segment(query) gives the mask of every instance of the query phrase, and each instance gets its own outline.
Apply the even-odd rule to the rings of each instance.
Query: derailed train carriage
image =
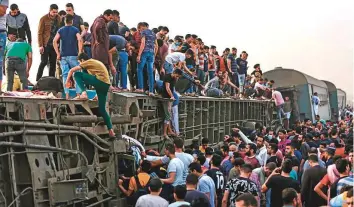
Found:
[[[119,175],[128,171],[135,172],[135,165],[121,165],[122,161],[135,162],[129,147],[132,143],[124,139],[109,139],[108,132],[98,111],[97,102],[67,101],[63,100],[4,97],[0,97],[0,207],[15,206],[37,207],[58,206],[125,206],[125,199],[119,197],[120,193],[116,186]],[[260,123],[268,127],[272,121],[273,103],[268,101],[220,99],[200,97],[198,98],[181,98],[179,109],[180,130],[184,134],[185,144],[189,145],[194,141],[199,141],[203,137],[209,138],[210,143],[217,143],[237,124],[247,122]],[[134,93],[115,93],[110,95],[107,107],[110,112],[115,130],[138,140],[145,146],[161,149],[164,142],[161,136],[162,132],[162,126],[160,102],[165,100]]]
[[[327,82],[322,81],[293,69],[286,69],[279,67],[272,70],[268,71],[263,74],[265,78],[276,80],[275,83],[275,87],[282,93],[283,97],[287,96],[291,99],[292,103],[293,113],[292,111],[291,121],[292,123],[297,120],[303,120],[306,118],[313,120],[315,119],[314,115],[314,111],[312,105],[312,96],[314,92],[317,92],[319,97],[321,101],[320,103],[318,112],[321,118],[325,120],[338,120],[338,107],[335,100],[336,93],[334,93],[335,87],[333,83]],[[330,104],[333,103],[333,106]]]

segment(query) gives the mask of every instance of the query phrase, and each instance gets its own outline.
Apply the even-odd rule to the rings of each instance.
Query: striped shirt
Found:
[[[352,175],[349,176],[341,179],[340,179],[337,184],[337,195],[339,195],[342,188],[346,186],[354,186],[354,176]]]

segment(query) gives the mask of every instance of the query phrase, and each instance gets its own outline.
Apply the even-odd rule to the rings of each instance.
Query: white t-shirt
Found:
[[[141,196],[139,199],[138,199],[136,204],[135,207],[168,207],[169,205],[169,203],[164,199],[162,197],[149,194]]]
[[[266,87],[258,82],[257,81],[254,87],[254,90],[260,89],[265,90],[266,88]]]
[[[184,53],[176,52],[172,53],[171,53],[167,55],[165,59],[168,63],[173,64],[177,64],[177,63],[185,61],[186,58]]]

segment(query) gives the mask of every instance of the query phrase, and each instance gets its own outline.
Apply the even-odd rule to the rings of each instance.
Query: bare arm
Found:
[[[320,182],[315,186],[314,190],[319,196],[326,200],[328,200],[328,199],[327,195],[323,193],[322,188],[323,188],[326,186]]]
[[[220,207],[227,207],[228,200],[229,196],[229,191],[227,190],[226,189],[222,200],[222,206]]]
[[[142,56],[141,55],[144,50],[145,46],[145,37],[142,37],[141,42],[141,44],[139,49],[138,56]]]
[[[78,32],[76,35],[78,43],[79,54],[80,53],[83,51],[83,42],[82,37]]]
[[[77,71],[83,69],[79,66],[77,66],[71,69],[70,70],[68,74],[67,80],[70,80],[72,76],[73,73]]]
[[[170,97],[170,98],[174,97],[170,89],[170,83],[167,83],[166,81],[165,86],[167,88],[165,88]]]
[[[60,39],[60,35],[58,32],[54,38],[53,43],[53,45],[54,49],[57,55],[57,57],[60,57],[59,46],[58,47],[58,42]]]
[[[169,174],[169,178],[165,179],[161,179],[162,182],[168,184],[172,184],[175,180],[176,172],[170,172]]]
[[[109,50],[109,57],[110,61],[109,62],[111,67],[114,67],[113,60],[112,54],[113,55],[114,53],[115,55],[117,51],[116,47],[113,47],[113,48]]]
[[[28,61],[27,62],[27,71],[30,71],[32,64],[32,52],[28,52],[27,57]]]

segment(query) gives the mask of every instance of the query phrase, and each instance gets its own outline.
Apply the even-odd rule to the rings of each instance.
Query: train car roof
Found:
[[[275,80],[275,86],[278,87],[286,87],[295,86],[299,85],[310,84],[323,88],[328,88],[325,82],[324,82],[306,74],[296,70],[292,69],[286,69],[279,67],[269,71],[264,72],[263,76],[268,79],[271,80]]]
[[[323,81],[322,79],[323,83],[324,81],[327,86],[329,92],[336,92],[337,90],[336,86],[331,82],[324,80]]]

